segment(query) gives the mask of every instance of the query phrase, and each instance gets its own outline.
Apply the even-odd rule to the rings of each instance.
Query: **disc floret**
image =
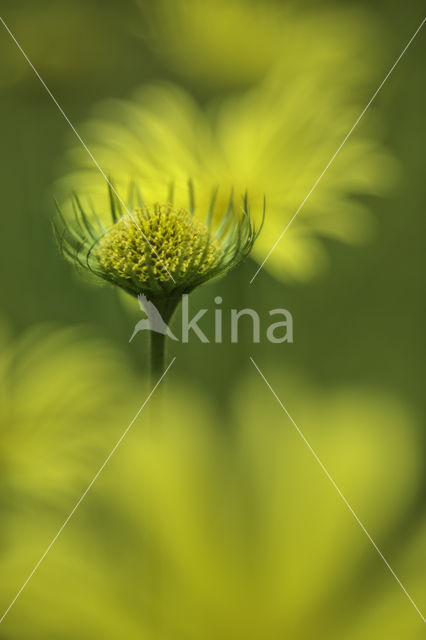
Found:
[[[211,234],[207,226],[184,209],[176,209],[170,204],[162,205],[157,203],[150,207],[136,208],[131,215],[126,214],[100,239],[93,252],[100,266],[111,279],[117,278],[128,280],[129,286],[133,285],[141,290],[160,287],[164,292],[176,290],[188,291],[202,278],[208,279],[223,257],[224,251],[218,239]]]

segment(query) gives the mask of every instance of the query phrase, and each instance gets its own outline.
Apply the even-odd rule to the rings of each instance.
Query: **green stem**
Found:
[[[156,384],[164,373],[166,366],[166,342],[168,339],[166,335],[155,331],[150,331],[150,370],[152,387]],[[156,307],[165,323],[169,326],[172,317],[180,301],[180,296],[178,297],[170,297],[166,298],[152,299],[152,302]]]
[[[162,555],[157,556],[154,555],[147,566],[147,574],[151,579],[151,589],[159,603],[158,610],[153,621],[158,633],[162,635],[164,614],[163,595],[164,569]],[[150,330],[150,362],[151,388],[154,388],[164,373],[166,368],[166,343],[168,339],[167,335],[156,331]],[[181,299],[180,297],[174,297],[151,299],[151,301],[159,312],[164,323],[169,326],[172,317]],[[157,434],[163,423],[162,400],[161,396],[162,394],[163,380],[155,392],[155,397],[151,409],[151,418]]]
[[[166,338],[166,335],[154,331],[150,331],[150,370],[152,387],[159,382],[158,381],[164,372],[165,368]]]

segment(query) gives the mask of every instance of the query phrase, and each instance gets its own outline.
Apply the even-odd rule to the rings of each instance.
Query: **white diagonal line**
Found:
[[[288,229],[299,213],[310,196],[316,188],[319,183],[359,123],[398,64],[423,26],[426,18],[424,18],[388,72],[351,128],[336,151],[333,155],[320,175],[317,179],[308,193],[280,235],[251,279],[250,283],[251,285],[277,246]]]
[[[369,533],[350,504],[321,460],[304,435],[262,372],[252,357],[250,355],[250,360],[281,407],[316,460],[327,477],[340,496],[344,503],[351,513],[389,570],[392,575],[422,619],[425,624],[426,619],[398,577]]]
[[[144,239],[147,243],[151,250],[159,260],[173,282],[175,283],[175,280],[154,248],[151,244],[143,231],[130,211],[101,167],[91,151],[86,144],[68,117],[33,64],[2,17],[0,15],[0,21],[3,25],[35,74],[52,100],[55,104],[63,117],[66,121],[81,144],[90,157],[94,164],[101,174],[130,217],[131,220],[140,231]]]
[[[111,451],[108,455],[83,493],[42,555],[8,607],[0,618],[0,624],[1,624],[39,567],[74,514],[92,487],[115,452],[144,408],[164,378],[177,357],[174,357],[153,388]]]

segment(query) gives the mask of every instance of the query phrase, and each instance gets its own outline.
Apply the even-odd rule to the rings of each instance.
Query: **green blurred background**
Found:
[[[190,306],[212,308],[215,294],[223,297],[223,309],[253,307],[266,317],[268,309],[285,306],[294,316],[294,345],[251,344],[249,332],[236,344],[173,344],[171,354],[177,356],[165,404],[182,427],[181,438],[171,418],[159,441],[133,434],[83,508],[1,626],[0,638],[115,638],[119,637],[216,638],[421,638],[421,619],[339,503],[339,497],[323,481],[297,438],[277,444],[277,431],[294,429],[255,373],[248,357],[253,356],[356,510],[420,608],[425,606],[424,568],[425,550],[424,521],[425,345],[425,196],[424,163],[426,90],[422,82],[426,42],[421,32],[365,116],[380,124],[383,143],[400,165],[399,183],[383,197],[358,196],[374,214],[377,229],[369,243],[354,247],[326,239],[329,267],[309,282],[280,282],[265,269],[251,286],[248,282],[258,265],[250,260],[231,275],[192,294]],[[2,566],[1,609],[5,609],[146,394],[147,343],[144,335],[127,344],[138,311],[131,312],[114,292],[82,283],[61,257],[51,234],[51,186],[62,175],[63,157],[72,140],[68,126],[5,30],[0,28],[1,231],[4,424],[2,463]],[[203,79],[159,53],[163,41],[154,3],[61,1],[2,2],[2,15],[76,128],[103,98],[127,98],[139,84],[166,79],[180,84],[201,104],[213,97],[241,90],[262,78],[207,76]],[[369,85],[370,96],[423,18],[421,1],[394,2],[380,2],[298,3],[300,13],[367,9],[378,28],[378,68]],[[275,563],[263,556],[287,543],[298,559]],[[175,500],[165,468],[189,480]],[[299,509],[289,501],[268,503],[266,496],[297,493],[300,488]],[[263,438],[244,434],[251,421],[263,429]],[[222,552],[234,534],[222,564],[204,560]],[[199,462],[209,451],[216,462],[207,472]],[[161,587],[155,577],[157,564],[163,564]],[[209,541],[195,542],[205,526]],[[148,466],[149,481],[135,472]],[[211,320],[205,320],[206,333],[212,334]],[[149,465],[145,450],[155,448]],[[287,471],[270,473],[270,464]],[[198,518],[199,501],[207,507]]]

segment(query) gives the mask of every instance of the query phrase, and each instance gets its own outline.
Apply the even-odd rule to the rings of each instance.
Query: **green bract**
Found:
[[[195,214],[193,186],[189,183],[189,209],[173,207],[173,203],[146,205],[139,194],[136,207],[132,202],[125,208],[114,188],[109,184],[111,226],[105,226],[103,212],[86,211],[77,195],[72,196],[74,218],[71,222],[59,211],[59,224],[54,225],[63,254],[78,266],[92,273],[98,278],[116,285],[135,297],[142,293],[152,300],[160,300],[171,297],[176,298],[191,291],[201,284],[228,271],[240,263],[249,253],[258,234],[252,224],[249,213],[248,196],[244,197],[240,207],[235,202],[231,192],[223,220],[212,222],[215,198],[213,193],[208,211]]]

